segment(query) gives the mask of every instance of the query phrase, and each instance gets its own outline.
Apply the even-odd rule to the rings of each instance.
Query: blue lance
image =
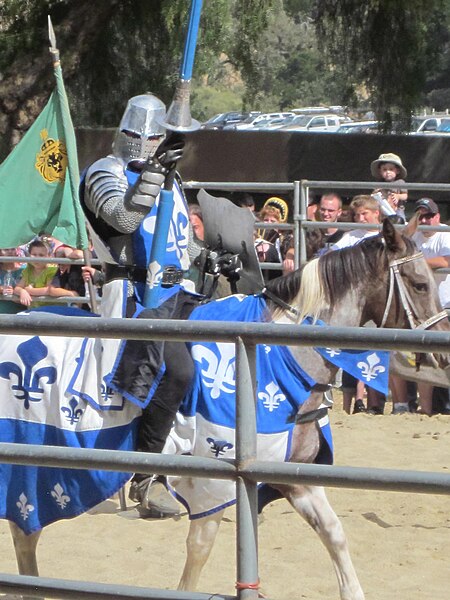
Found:
[[[183,133],[197,130],[200,126],[199,122],[191,118],[190,111],[190,89],[197,38],[202,7],[202,0],[192,0],[190,8],[188,27],[178,81],[173,100],[162,123],[166,129],[176,132]],[[173,164],[165,180],[164,186],[160,193],[158,209],[147,274],[144,302],[145,308],[156,308],[159,303],[162,273],[165,263],[167,241],[174,207],[174,195],[173,188],[176,168],[176,164]]]

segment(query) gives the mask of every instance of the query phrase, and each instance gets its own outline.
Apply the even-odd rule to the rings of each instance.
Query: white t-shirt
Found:
[[[450,256],[450,232],[436,232],[430,237],[424,237],[422,232],[418,231],[411,237],[421,251],[426,259],[445,256]],[[433,273],[435,280],[438,286],[439,297],[443,308],[450,307],[450,274]]]
[[[364,229],[354,229],[356,230],[351,230],[344,234],[343,237],[330,247],[330,250],[337,250],[353,246],[360,242],[364,239],[378,234],[380,231],[368,231]]]

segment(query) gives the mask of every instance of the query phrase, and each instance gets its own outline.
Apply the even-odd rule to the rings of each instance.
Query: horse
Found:
[[[326,254],[308,263],[304,268],[267,283],[266,307],[270,320],[277,323],[300,324],[307,318],[312,322],[323,322],[332,326],[362,326],[371,320],[377,327],[430,329],[444,331],[450,330],[445,312],[440,309],[436,286],[430,269],[412,241],[405,237],[387,220],[383,223],[382,234],[366,239],[357,246]],[[277,484],[273,486],[311,526],[319,536],[329,554],[336,573],[341,600],[364,600],[364,595],[351,559],[346,538],[341,523],[329,503],[321,486]],[[296,362],[314,383],[306,400],[299,407],[294,426],[289,461],[311,463],[317,461],[324,445],[324,439],[317,421],[324,415],[319,409],[323,399],[323,386],[328,386],[334,378],[338,368],[335,364],[312,348],[289,346],[288,350]],[[212,548],[224,510],[220,508],[200,518],[192,519],[186,543],[187,557],[179,585],[179,590],[194,590]],[[36,548],[40,530],[26,536],[16,524],[10,523],[20,574],[38,575]],[[434,358],[442,368],[448,365],[447,355],[436,354]],[[175,444],[175,435],[168,440],[168,445]],[[177,494],[176,480],[172,487]]]

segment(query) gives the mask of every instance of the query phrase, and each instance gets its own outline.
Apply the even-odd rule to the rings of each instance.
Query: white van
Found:
[[[229,127],[225,127],[225,129],[234,129],[238,131],[245,130],[250,130],[261,121],[268,122],[272,121],[274,119],[282,119],[288,116],[294,116],[294,113],[290,112],[273,112],[269,113],[265,113],[249,118],[242,122]]]

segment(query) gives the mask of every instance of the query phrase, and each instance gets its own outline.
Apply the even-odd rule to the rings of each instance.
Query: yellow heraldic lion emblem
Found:
[[[57,182],[64,182],[68,161],[66,145],[63,141],[53,139],[48,136],[48,131],[44,128],[40,134],[43,141],[39,152],[36,156],[36,162],[35,166],[46,182],[50,183]]]

